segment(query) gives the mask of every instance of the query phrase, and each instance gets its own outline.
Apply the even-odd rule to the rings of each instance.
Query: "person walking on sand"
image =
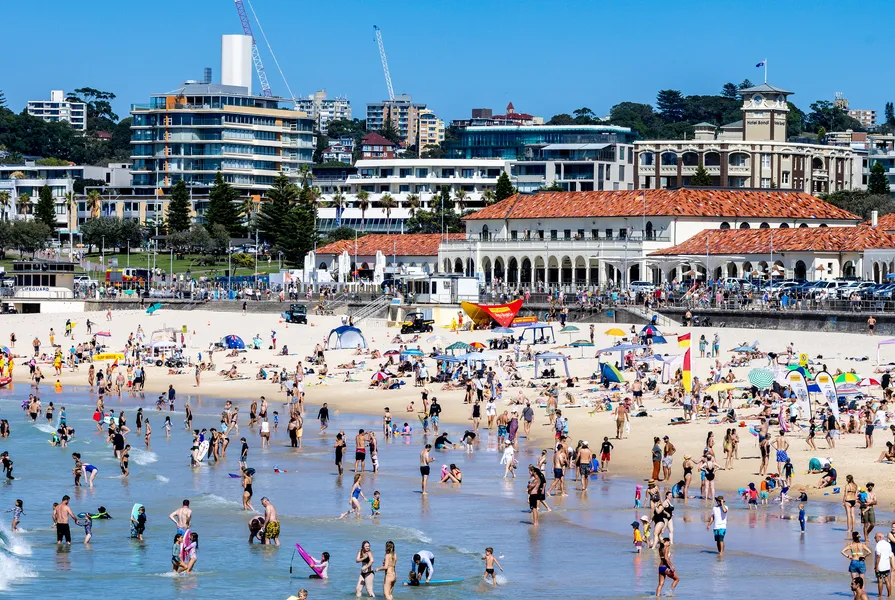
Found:
[[[624,432],[625,424],[626,423],[628,410],[624,402],[618,402],[614,413],[616,421],[616,439],[621,440]],[[658,474],[659,473],[654,473],[654,479]]]
[[[876,324],[876,320],[872,315],[867,319],[868,332],[870,336],[873,336],[874,334]]]
[[[654,445],[651,450],[652,472],[651,479],[660,480],[662,452],[662,450],[659,444],[661,438],[657,437],[654,437]]]

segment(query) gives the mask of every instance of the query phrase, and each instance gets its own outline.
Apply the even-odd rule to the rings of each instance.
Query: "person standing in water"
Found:
[[[264,543],[268,545],[274,544],[279,547],[280,525],[276,509],[267,497],[262,497],[261,502],[265,509],[265,517]]]
[[[384,571],[383,593],[386,600],[393,600],[393,590],[397,581],[396,572],[397,556],[395,550],[395,545],[390,539],[385,546],[385,555],[382,566],[376,569],[376,571]]]
[[[716,505],[712,510],[712,513],[708,521],[707,529],[712,528],[719,555],[723,555],[724,551],[724,540],[726,533],[728,508],[725,504],[723,495],[715,497]]]
[[[429,455],[432,447],[431,444],[426,444],[424,448],[420,453],[420,464],[419,468],[421,476],[421,487],[423,496],[427,494],[426,487],[431,468],[430,465],[435,459]]]
[[[67,545],[71,545],[71,534],[69,520],[76,518],[69,506],[70,498],[68,495],[64,495],[60,504],[55,507],[53,512],[53,516],[56,529],[57,539],[57,545],[61,545],[64,539]]]
[[[671,558],[671,543],[668,537],[664,537],[659,543],[658,547],[660,559],[660,565],[658,569],[658,583],[656,593],[656,597],[660,596],[666,579],[669,578],[673,581],[671,589],[673,593],[680,580],[674,568]]]
[[[373,565],[374,559],[371,550],[369,541],[362,541],[361,547],[356,556],[356,563],[361,564],[361,570],[356,589],[356,596],[360,597],[365,587],[369,597],[375,597],[373,588],[375,571],[374,573]]]
[[[181,507],[169,515],[169,519],[177,525],[177,533],[182,535],[190,528],[192,512],[190,508],[190,502],[188,499],[184,499]]]
[[[244,465],[241,469],[242,475],[242,483],[244,490],[242,501],[244,512],[249,510],[254,511],[254,507],[250,503],[253,493],[252,483],[253,477],[248,472],[247,468]]]

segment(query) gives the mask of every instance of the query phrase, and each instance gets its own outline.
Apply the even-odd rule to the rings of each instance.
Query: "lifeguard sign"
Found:
[[[461,306],[465,312],[479,328],[488,328],[492,320],[498,323],[502,327],[509,327],[521,308],[523,301],[520,299],[507,304],[491,305],[487,305],[468,302],[462,302]]]

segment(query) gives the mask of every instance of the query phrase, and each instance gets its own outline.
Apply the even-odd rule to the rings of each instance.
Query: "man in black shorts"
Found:
[[[430,451],[432,448],[432,444],[426,444],[425,448],[420,453],[420,467],[422,494],[427,494],[426,489],[428,477],[430,473],[430,464],[436,459],[430,456]]]
[[[71,536],[70,527],[68,521],[75,518],[73,513],[69,506],[70,497],[66,494],[62,499],[61,503],[54,507],[54,522],[56,527],[57,539],[57,544],[61,544],[64,540],[69,546],[71,543]]]

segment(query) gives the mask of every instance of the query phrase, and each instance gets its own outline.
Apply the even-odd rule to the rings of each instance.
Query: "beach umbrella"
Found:
[[[399,350],[393,349],[391,349],[383,353],[384,356],[391,356],[398,355],[400,354]]]
[[[788,366],[787,368],[789,372],[797,371],[803,375],[806,379],[810,379],[812,377],[809,371],[804,367],[800,365],[794,366]]]
[[[380,381],[385,380],[389,377],[386,374],[380,371],[375,372],[370,380],[376,381]]]
[[[461,350],[465,352],[469,350],[472,347],[464,342],[458,341],[450,345],[445,348],[446,351],[451,351],[452,355],[456,350]]]
[[[626,335],[625,331],[619,328],[612,328],[603,333],[607,335],[613,336],[622,337]]]
[[[99,337],[110,337],[111,335],[111,333],[107,331],[99,331],[101,332],[97,332],[95,335]]]
[[[760,389],[766,389],[771,387],[775,380],[775,375],[773,371],[763,368],[757,368],[751,370],[748,375],[748,378],[751,383]]]
[[[476,341],[476,342],[471,343],[469,347],[477,349],[482,349],[486,348],[485,344]]]
[[[851,383],[858,384],[862,381],[860,377],[853,373],[842,373],[834,378],[834,382],[838,384],[843,383]]]
[[[560,330],[559,333],[565,333],[569,335],[569,340],[571,343],[571,339],[572,333],[580,332],[580,329],[573,325],[567,325]]]
[[[504,335],[511,335],[515,333],[516,332],[512,329],[507,327],[499,327],[492,330],[493,333],[496,333]]]
[[[607,363],[601,363],[601,374],[610,382],[620,383],[624,383],[624,378],[622,374],[614,365]]]
[[[425,340],[429,343],[439,343],[445,341],[446,337],[439,335],[434,335],[429,337]]]
[[[862,387],[877,386],[881,385],[879,381],[873,378],[865,378],[858,384]]]
[[[595,345],[588,340],[577,340],[568,344],[572,347],[577,347],[581,349],[581,358],[583,358],[583,347],[592,347]]]
[[[423,356],[424,354],[421,350],[417,349],[408,349],[401,353],[404,356]]]

